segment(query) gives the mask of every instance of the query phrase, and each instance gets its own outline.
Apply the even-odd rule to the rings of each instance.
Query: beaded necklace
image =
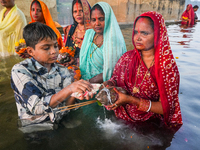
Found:
[[[79,37],[77,36],[78,32],[84,32],[85,34],[85,29],[81,30],[77,28],[79,27],[77,27],[75,32],[74,41],[72,43],[76,46],[74,47],[79,47],[81,42],[82,41],[83,41],[84,37],[84,33],[82,37]]]

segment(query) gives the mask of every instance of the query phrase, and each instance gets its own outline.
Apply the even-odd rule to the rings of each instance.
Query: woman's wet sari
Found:
[[[194,25],[195,21],[194,23],[194,16],[195,16],[193,8],[191,4],[188,4],[188,7],[191,9],[189,11],[185,10],[182,15],[181,17],[184,19],[189,19],[189,21],[184,22],[186,21],[183,21],[181,23],[182,25],[186,25],[191,26],[189,25]]]
[[[105,23],[103,35],[103,40],[104,38],[103,44],[100,48],[96,48],[96,46],[93,42],[94,34],[95,36],[95,31],[92,29],[87,30],[83,42],[80,53],[80,67],[81,71],[82,79],[86,79],[84,80],[90,79],[97,75],[101,73],[103,73],[103,81],[107,81],[112,75],[113,70],[115,65],[120,57],[126,52],[126,47],[124,39],[113,11],[111,7],[107,3],[103,2],[100,2],[96,4],[98,4],[101,6],[104,12],[105,16]]]
[[[159,14],[153,11],[144,13],[139,16],[145,16],[149,17],[153,20],[154,24],[154,34],[155,62],[153,66],[149,68],[150,74],[145,75],[148,70],[142,59],[140,51],[135,48],[135,49],[124,54],[119,60],[115,67],[112,78],[109,80],[116,83],[116,86],[124,88],[131,95],[135,97],[150,100],[153,102],[158,102],[160,97],[164,115],[156,114],[152,112],[146,112],[138,110],[136,105],[132,104],[127,104],[119,106],[118,108],[114,110],[116,116],[127,121],[138,122],[142,122],[153,119],[158,118],[168,126],[178,125],[182,125],[182,120],[180,108],[178,95],[179,91],[179,72],[174,58],[172,53],[167,34],[167,30],[164,22],[164,18]],[[133,91],[134,86],[140,87],[139,92],[135,93]],[[138,67],[141,63],[140,70],[137,76]],[[132,41],[134,45],[133,39],[134,35],[134,28],[133,33]],[[138,75],[137,80],[135,79]]]

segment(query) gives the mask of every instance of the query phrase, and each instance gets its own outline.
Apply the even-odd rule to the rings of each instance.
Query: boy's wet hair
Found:
[[[45,39],[51,38],[49,39],[53,40],[57,40],[57,36],[55,32],[48,26],[39,22],[36,22],[29,24],[24,27],[23,32],[23,38],[25,39],[26,45],[27,46],[31,47],[35,49],[35,45],[39,43],[41,41]]]

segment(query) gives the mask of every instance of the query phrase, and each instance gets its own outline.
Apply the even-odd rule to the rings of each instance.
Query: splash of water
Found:
[[[115,123],[116,122],[112,122],[110,119],[106,118],[104,119],[106,120],[101,120],[99,116],[97,119],[97,126],[104,132],[106,137],[109,138],[119,133],[121,136],[121,132],[124,127],[124,125]],[[123,138],[123,136],[120,137]]]

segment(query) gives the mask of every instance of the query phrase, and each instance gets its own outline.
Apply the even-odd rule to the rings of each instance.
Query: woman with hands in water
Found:
[[[109,105],[108,108],[114,111],[116,116],[127,121],[138,122],[142,122],[153,119],[157,118],[168,126],[178,125],[182,125],[182,120],[180,108],[178,95],[179,89],[179,72],[171,50],[167,34],[167,30],[162,15],[155,12],[146,12],[137,17],[134,24],[133,31],[133,35],[132,39],[135,49],[124,54],[119,60],[116,65],[112,76],[110,80],[103,83],[106,86],[115,86],[124,88],[128,93],[127,95],[121,93],[115,89],[115,90],[119,95],[118,99],[113,105]]]
[[[99,2],[92,7],[91,12],[91,23],[92,29],[88,29],[86,32],[81,49],[80,54],[80,68],[82,77],[81,78],[85,80],[87,80],[91,83],[103,83],[103,81],[106,81],[111,78],[114,67],[118,60],[126,51],[126,47],[125,42],[117,21],[115,16],[110,5],[104,2]]]

